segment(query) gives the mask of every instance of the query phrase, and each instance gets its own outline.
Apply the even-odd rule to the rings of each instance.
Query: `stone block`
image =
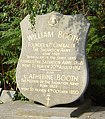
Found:
[[[0,97],[0,100],[4,103],[12,101],[12,97],[10,96],[10,92],[7,90],[3,90]]]
[[[16,75],[16,79],[18,86],[19,89],[23,95],[24,95],[31,100],[39,102],[48,107],[54,106],[54,105],[70,103],[74,102],[81,97],[84,93],[88,84],[88,77],[89,77],[87,65],[86,52],[86,46],[87,36],[90,25],[90,24],[87,20],[82,14],[70,15],[64,15],[57,12],[53,12],[43,15],[37,15],[35,19],[36,20],[34,29],[31,28],[30,16],[28,15],[21,21],[20,26],[21,24],[22,38],[22,49],[19,61],[17,67]]]
[[[0,117],[2,117],[2,119],[82,119],[80,115],[80,117],[70,117],[70,115],[71,113],[79,108],[78,106],[76,107],[56,107],[50,108],[40,105],[35,104],[28,102],[15,101],[11,102],[0,105]],[[85,110],[84,106],[81,105],[80,108],[81,106],[82,110]]]

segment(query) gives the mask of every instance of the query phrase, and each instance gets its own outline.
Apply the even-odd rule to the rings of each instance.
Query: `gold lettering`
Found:
[[[48,32],[48,37],[53,37],[53,32]]]
[[[59,31],[58,36],[58,38],[62,38],[62,31]]]
[[[42,89],[34,88],[34,91],[39,92],[46,93],[46,89]]]
[[[24,74],[23,77],[25,79],[47,79],[52,80],[53,79],[53,75],[43,74],[31,74],[27,73],[29,74]]]
[[[33,41],[39,39],[48,38],[46,37],[50,38],[53,37],[53,32],[51,31],[47,31],[49,32],[43,32],[31,34],[27,36],[28,41]]]
[[[59,90],[55,89],[48,89],[48,92],[55,93],[63,94],[67,94],[68,92],[68,90],[61,90],[57,89]]]
[[[31,41],[33,40],[31,39],[33,39],[31,35],[27,36],[28,40]]]
[[[57,80],[66,81],[78,81],[78,75],[77,77],[75,76],[67,75],[63,75],[57,74],[57,78],[56,76]]]
[[[49,86],[45,84],[40,84],[41,89],[42,88],[45,88]]]
[[[72,40],[74,42],[75,42],[79,43],[80,39],[78,36],[65,32],[59,31],[58,34],[58,38],[62,39],[60,38],[64,39],[69,40]],[[75,45],[72,46],[75,47]]]
[[[78,95],[79,94],[79,90],[69,90],[70,95],[71,94]]]
[[[22,88],[21,86],[21,90],[26,91],[30,90],[28,89],[30,88]]]
[[[68,85],[77,86],[79,85],[79,83],[75,82],[77,83],[73,82],[69,82],[71,83]]]

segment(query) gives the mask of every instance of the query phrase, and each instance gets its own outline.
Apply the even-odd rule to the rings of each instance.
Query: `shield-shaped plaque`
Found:
[[[36,20],[35,29],[31,29],[30,17],[29,15],[24,18],[21,23],[22,39],[22,48],[19,60],[17,67],[16,79],[18,87],[23,94],[28,98],[35,101],[39,102],[49,107],[54,105],[61,104],[70,103],[76,101],[84,92],[87,86],[88,80],[88,74],[85,49],[87,36],[90,24],[85,18],[82,14],[70,15],[63,15],[59,13],[55,12],[53,12],[43,15],[37,15],[35,19]]]

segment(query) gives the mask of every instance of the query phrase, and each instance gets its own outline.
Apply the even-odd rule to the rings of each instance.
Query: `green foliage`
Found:
[[[96,17],[98,16],[89,16],[88,18],[91,24],[91,29],[90,30],[88,43],[87,48],[87,53],[89,56],[89,57],[93,58],[97,57],[104,56],[105,52],[105,43],[104,45],[105,41],[105,36],[103,32],[104,32],[104,30],[98,27],[100,27],[101,24],[101,26],[105,24],[100,22],[102,21],[98,18]]]
[[[87,17],[91,24],[86,52],[88,57],[90,73],[90,82],[93,88],[95,86],[101,87],[101,91],[99,92],[105,92],[105,41],[105,5],[104,0],[69,0],[19,0],[10,0],[4,1],[6,0],[1,0],[0,3],[0,31],[0,65],[0,79],[5,85],[4,81],[7,84],[14,85],[15,85],[15,74],[17,62],[20,54],[21,48],[21,40],[20,21],[28,14],[30,14],[30,21],[32,24],[32,29],[35,25],[35,18],[36,14],[40,14],[39,15],[51,12],[51,11],[55,11],[59,12],[63,14],[68,14],[66,15],[82,13],[83,14]],[[20,93],[16,93],[15,98],[16,99],[20,99],[24,100],[25,98]]]
[[[7,80],[6,81],[7,84],[11,83],[11,85],[15,83],[15,76],[16,72],[15,69],[11,69],[13,70],[8,70],[6,73],[5,71],[4,80]],[[8,80],[5,79],[10,79]]]
[[[105,90],[104,85],[105,87],[105,8],[104,10],[105,5],[102,0],[101,1],[100,3],[97,7],[97,5],[93,8],[95,12],[94,12],[93,16],[88,16],[88,20],[89,20],[91,24],[91,28],[90,30],[88,42],[87,49],[87,53],[89,61],[90,75],[90,77],[91,85],[95,85],[103,89],[104,90]],[[89,2],[91,3],[88,5],[93,4],[98,4],[96,3]],[[92,12],[93,14],[93,9]],[[97,2],[99,2],[98,0]]]
[[[11,86],[14,82],[15,84],[15,70],[18,59],[20,53],[21,47],[21,34],[19,25],[22,18],[18,17],[21,15],[16,13],[18,13],[19,9],[17,9],[16,2],[13,3],[15,4],[9,4],[7,3],[6,5],[5,1],[2,0],[1,6],[0,9],[2,12],[0,14],[0,23],[1,21],[0,28],[0,57],[1,61],[0,59],[0,64],[2,64],[1,67],[2,77],[0,77],[0,80],[2,80],[6,82],[6,84],[12,83],[11,84]]]
[[[29,101],[26,97],[21,94],[23,93],[21,93],[17,90],[15,94],[14,95],[13,101],[14,99],[14,101],[17,100],[25,101]]]
[[[94,100],[97,104],[101,104],[103,105],[104,100],[105,102],[105,94],[104,96],[105,92],[105,8],[104,10],[105,6],[105,5],[103,0],[101,0],[99,4],[97,4],[94,0],[93,4],[91,1],[89,5],[91,8],[90,10],[91,10],[90,16],[88,16],[88,20],[90,21],[91,25],[91,26],[89,34],[88,42],[87,47],[87,52],[89,64],[90,76],[91,90],[92,88],[91,92],[92,98],[93,96],[95,100]],[[98,0],[97,2],[99,2]],[[91,5],[92,4],[94,5]],[[99,97],[101,98],[98,98]]]
[[[105,57],[100,57],[102,58],[93,59],[89,60],[90,68],[90,77],[92,85],[98,85],[100,87],[104,86],[103,87],[105,86]]]
[[[91,11],[92,12],[97,12],[98,8],[99,8],[100,0],[88,0],[88,4],[89,8]]]

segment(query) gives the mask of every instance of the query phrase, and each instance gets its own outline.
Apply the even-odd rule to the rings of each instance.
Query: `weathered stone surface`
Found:
[[[11,98],[10,94],[8,90],[3,90],[0,97],[1,103],[3,102],[4,103],[12,101],[12,96]]]
[[[88,80],[88,73],[87,66],[85,49],[88,30],[89,30],[90,23],[86,20],[82,14],[70,15],[63,15],[56,12],[52,12],[50,13],[36,16],[36,24],[35,29],[31,29],[31,25],[29,17],[29,15],[25,17],[21,23],[22,39],[22,48],[21,53],[17,67],[16,79],[17,81],[18,87],[23,94],[28,98],[35,101],[39,102],[49,107],[54,105],[61,104],[69,103],[73,102],[79,98],[84,92],[87,86]]]
[[[16,91],[12,90],[10,90],[9,93],[10,97],[13,98],[14,98],[14,95]]]
[[[79,117],[75,117],[75,118],[72,117],[67,117],[68,116],[69,116],[68,113],[70,113],[71,109],[67,108],[60,109],[60,107],[55,109],[55,111],[56,110],[60,110],[61,111],[57,114],[61,114],[62,115],[57,116],[53,114],[54,115],[47,115],[46,117],[44,111],[45,112],[49,113],[47,112],[49,112],[50,109],[53,110],[52,108],[47,108],[43,106],[37,106],[36,104],[32,104],[28,102],[26,103],[27,102],[13,101],[15,102],[11,102],[3,104],[0,105],[0,119],[105,119],[105,107],[92,107],[86,110],[85,109],[85,113]],[[62,112],[64,113],[66,112],[66,117],[63,115]],[[43,110],[44,110],[43,114],[44,112],[44,116],[41,116]],[[50,111],[51,112],[52,112],[54,111]],[[35,113],[36,115],[33,114]],[[28,114],[27,112],[28,110]]]
[[[48,108],[44,106],[39,105],[39,106],[35,104],[27,102],[15,101],[13,102],[11,102],[3,104],[0,105],[0,115],[1,119],[77,119],[77,117],[73,118],[75,117],[70,117],[70,115],[73,111],[77,109],[79,107],[67,107],[69,108],[62,107]],[[78,117],[78,119],[82,119],[80,118]],[[84,110],[84,108],[81,109]]]

